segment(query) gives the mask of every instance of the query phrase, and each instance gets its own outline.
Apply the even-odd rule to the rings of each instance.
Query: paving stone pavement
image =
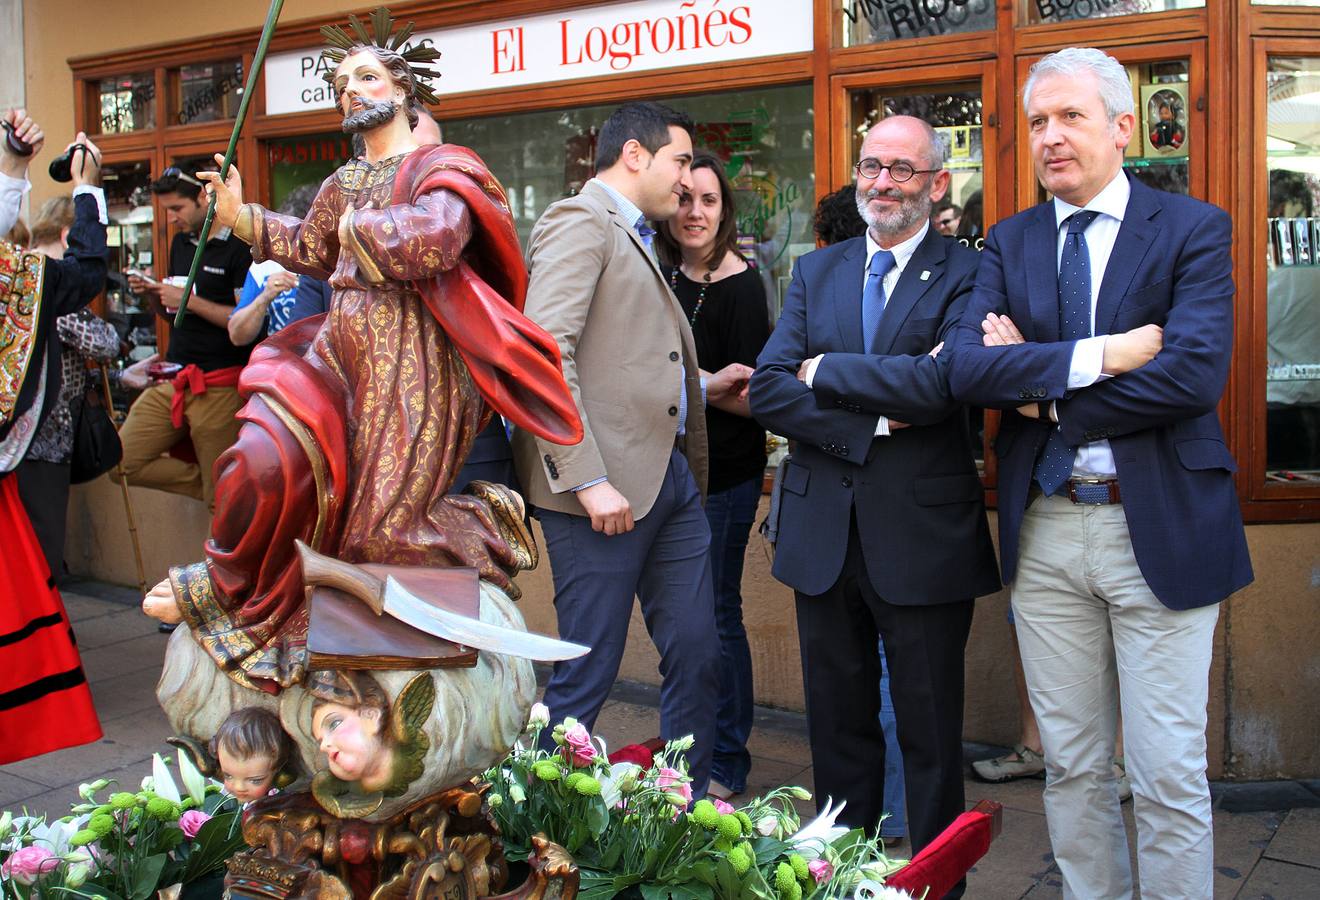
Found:
[[[167,638],[137,609],[138,598],[134,590],[87,581],[73,581],[62,589],[106,736],[99,742],[0,767],[0,809],[62,816],[76,797],[77,784],[106,776],[134,786],[149,771],[152,752],[167,751],[168,725],[153,696]],[[1214,784],[1216,861],[1214,900],[1312,900],[1320,897],[1320,780],[1256,785]],[[982,799],[994,799],[1004,805],[1003,831],[969,876],[967,898],[1043,900],[1062,896],[1058,870],[1052,859],[1041,800],[1042,780],[1024,780],[995,786],[967,780],[968,805]],[[789,783],[812,788],[812,774],[802,715],[758,707],[749,748],[753,756],[748,795]],[[620,682],[602,713],[596,731],[612,749],[658,733],[658,691],[648,686]],[[969,760],[1001,752],[1001,748],[966,745]],[[1123,808],[1131,841],[1135,842],[1130,803]],[[894,855],[907,855],[907,844],[899,844]],[[802,813],[810,815],[809,802],[802,804]]]

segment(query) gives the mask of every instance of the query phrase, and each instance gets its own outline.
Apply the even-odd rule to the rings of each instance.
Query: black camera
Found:
[[[72,181],[72,173],[73,155],[79,151],[83,153],[83,158],[80,162],[80,166],[85,166],[88,149],[84,144],[75,144],[62,154],[51,161],[48,171],[51,178],[56,182],[65,183]]]

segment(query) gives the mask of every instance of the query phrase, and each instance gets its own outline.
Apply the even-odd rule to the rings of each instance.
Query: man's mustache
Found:
[[[904,199],[904,195],[899,189],[895,188],[883,191],[875,188],[869,190],[863,195],[864,199],[868,201],[882,197],[890,199],[899,200]]]

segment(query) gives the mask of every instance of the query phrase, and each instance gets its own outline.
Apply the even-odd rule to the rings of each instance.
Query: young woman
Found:
[[[751,759],[745,745],[752,726],[753,702],[751,657],[742,618],[740,585],[745,551],[761,494],[766,460],[764,431],[752,420],[745,400],[734,409],[707,408],[710,465],[706,511],[712,534],[710,552],[718,634],[722,649],[722,688],[709,794],[724,799],[744,791]],[[714,372],[733,362],[753,366],[771,331],[762,278],[741,255],[737,246],[736,210],[732,188],[719,158],[699,151],[692,162],[692,193],[683,195],[676,216],[656,226],[659,257],[692,328],[699,364],[703,372]]]

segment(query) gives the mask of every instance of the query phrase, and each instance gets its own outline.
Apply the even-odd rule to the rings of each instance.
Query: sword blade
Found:
[[[443,639],[472,648],[522,657],[536,661],[560,661],[579,657],[591,651],[590,647],[541,635],[490,624],[437,607],[411,593],[391,576],[386,579],[384,594],[384,612],[411,626]]]

